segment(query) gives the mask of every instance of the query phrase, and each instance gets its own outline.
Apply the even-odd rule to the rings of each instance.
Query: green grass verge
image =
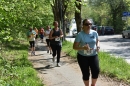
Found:
[[[102,74],[105,74],[109,76],[110,77],[116,78],[120,80],[126,81],[126,82],[130,83],[130,64],[129,64],[123,59],[119,57],[118,58],[115,56],[108,54],[110,53],[103,52],[99,52],[98,57],[99,55],[100,66],[100,70]],[[73,44],[71,42],[65,41],[63,43],[63,49],[62,47],[63,52],[67,53],[67,54],[76,59],[76,57],[77,51],[73,49]]]
[[[26,42],[21,42],[23,43],[17,42],[13,42],[8,45],[6,45],[6,49],[5,47],[3,51],[0,55],[0,86],[43,86],[42,82],[41,81],[37,76],[37,73],[33,67],[31,63],[27,58],[28,58],[28,43]]]

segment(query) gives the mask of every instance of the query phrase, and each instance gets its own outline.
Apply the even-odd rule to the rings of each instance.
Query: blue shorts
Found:
[[[42,34],[40,34],[40,38],[43,39],[44,35]]]

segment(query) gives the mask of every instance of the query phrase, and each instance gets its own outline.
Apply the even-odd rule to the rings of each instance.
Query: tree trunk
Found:
[[[65,29],[64,18],[67,7],[67,4],[64,3],[70,1],[68,0],[53,0],[53,4],[55,5],[51,5],[52,7],[53,12],[54,16],[54,21],[58,21],[60,29],[61,28],[62,29],[64,37],[63,36],[63,40],[65,40],[66,33]]]
[[[76,0],[75,4],[77,9],[79,10],[75,10],[75,19],[77,28],[77,32],[80,32],[81,30],[81,3],[80,5],[81,0]]]
[[[58,23],[60,21],[60,17],[58,16],[60,16],[59,7],[59,0],[53,0],[53,4],[55,5],[51,5],[54,17],[54,21],[58,21]],[[59,23],[59,24],[60,24],[61,23]]]

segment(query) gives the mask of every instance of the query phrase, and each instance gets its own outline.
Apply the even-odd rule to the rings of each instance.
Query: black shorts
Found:
[[[36,38],[37,40],[38,36],[37,34],[35,38]]]
[[[43,39],[44,35],[42,34],[40,34],[40,38]]]
[[[33,47],[35,47],[35,41],[29,41],[31,49]]]

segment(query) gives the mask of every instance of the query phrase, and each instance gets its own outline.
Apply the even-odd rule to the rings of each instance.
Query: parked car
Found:
[[[114,34],[114,30],[112,26],[102,26],[101,30],[101,34],[104,35],[113,35]]]
[[[91,29],[92,27],[92,31],[93,30],[97,31],[97,26],[96,25],[92,25]]]
[[[126,38],[130,38],[130,27],[127,27],[126,30],[122,31],[122,37],[124,38],[128,37]]]
[[[98,35],[102,35],[101,31],[102,27],[103,26],[97,26],[97,29]]]
[[[72,34],[74,38],[77,34],[77,28],[75,28],[72,30]]]

